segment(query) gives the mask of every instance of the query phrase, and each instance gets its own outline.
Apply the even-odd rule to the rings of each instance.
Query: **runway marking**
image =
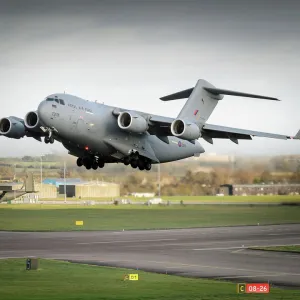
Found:
[[[187,264],[181,263],[164,262],[156,261],[145,261],[145,262],[161,264],[167,264],[183,266],[192,267],[210,268],[215,269],[235,270],[239,271],[243,271],[266,274],[266,271],[264,271],[248,269],[239,268],[225,267],[212,266],[202,265]],[[294,273],[279,272],[276,274],[283,275],[287,275],[300,276],[300,274]],[[168,268],[167,266],[166,268]]]
[[[109,244],[124,243],[128,243],[145,242],[152,242],[169,241],[175,241],[178,239],[154,239],[150,240],[150,239],[148,240],[135,240],[117,241],[105,241],[93,242],[77,243],[78,245],[82,245],[99,244]]]
[[[282,276],[282,274],[271,274],[265,273],[267,274],[255,275],[249,275],[233,276],[219,276],[214,278],[217,279],[228,279],[245,278],[254,278],[263,276],[274,277]]]
[[[238,246],[240,247],[222,247],[210,248],[206,248],[192,249],[190,250],[197,251],[202,251],[211,250],[209,251],[214,250],[223,250],[238,249],[245,249],[245,247],[244,247]]]

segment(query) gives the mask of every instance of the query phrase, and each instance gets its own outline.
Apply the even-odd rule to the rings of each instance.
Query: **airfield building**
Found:
[[[120,185],[115,183],[102,182],[94,181],[88,182],[90,181],[83,181],[80,179],[66,179],[66,183],[61,177],[57,179],[45,179],[43,182],[43,190],[45,186],[51,187],[51,191],[55,190],[55,197],[64,197],[65,191],[66,189],[67,198],[77,198],[79,199],[108,197],[111,198],[120,196]],[[42,198],[52,198],[53,194],[51,192],[51,197],[47,197],[42,189]],[[48,194],[50,196],[50,189]],[[47,191],[47,189],[44,190]]]
[[[241,195],[239,196],[245,195],[243,196],[250,195],[283,195],[296,194],[300,194],[300,184],[225,184],[220,186],[218,195],[219,194],[228,195]]]

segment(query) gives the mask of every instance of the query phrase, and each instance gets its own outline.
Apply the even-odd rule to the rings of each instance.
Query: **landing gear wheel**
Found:
[[[95,171],[96,170],[98,169],[98,165],[97,161],[94,161],[92,165],[92,167]]]
[[[50,141],[49,136],[48,138],[47,135],[44,139],[44,141],[47,145]]]
[[[77,160],[77,166],[79,167],[83,166],[83,160],[80,156]]]
[[[54,143],[54,139],[52,135],[50,138],[49,136],[49,140],[50,144],[53,144]]]
[[[103,168],[105,164],[104,162],[99,160],[98,164],[99,168]]]
[[[143,160],[139,159],[138,162],[138,166],[139,170],[144,170],[145,168],[145,164]]]
[[[83,163],[86,168],[86,169],[90,170],[92,168],[92,164],[93,162],[91,158],[87,156],[86,155],[83,159]]]
[[[138,164],[138,161],[136,160],[132,160],[131,163],[130,163],[132,168],[137,168]]]
[[[150,171],[152,166],[151,163],[146,163],[145,166],[145,170]]]
[[[129,157],[125,157],[123,161],[125,166],[129,165],[130,163],[130,158]]]

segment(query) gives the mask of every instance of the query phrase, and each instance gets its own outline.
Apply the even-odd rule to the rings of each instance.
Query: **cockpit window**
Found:
[[[52,98],[46,98],[46,101],[54,101],[54,99]]]
[[[55,99],[55,102],[59,103],[58,99]]]
[[[65,104],[64,100],[60,99],[59,100],[61,105],[65,105]]]

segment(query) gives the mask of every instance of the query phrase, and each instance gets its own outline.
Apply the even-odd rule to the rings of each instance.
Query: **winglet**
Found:
[[[295,139],[300,140],[300,129],[295,136],[292,138]]]

